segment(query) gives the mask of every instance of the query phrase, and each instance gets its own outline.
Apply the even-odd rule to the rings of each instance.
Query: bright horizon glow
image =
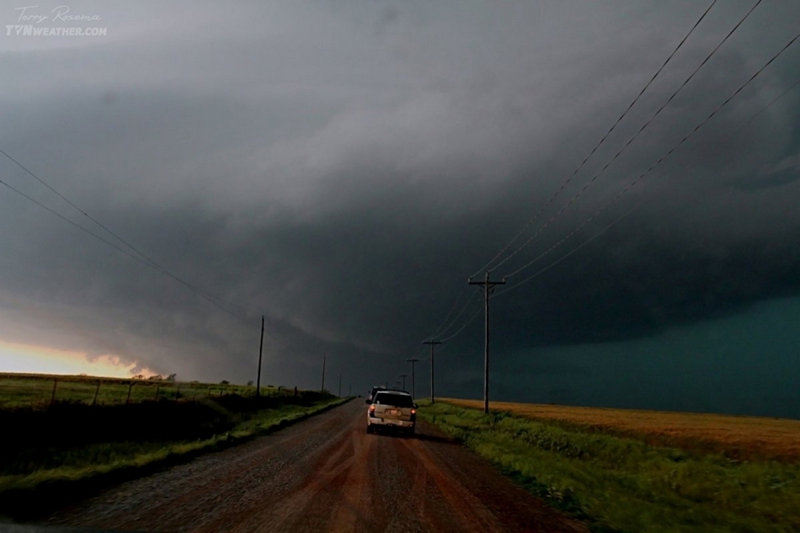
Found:
[[[0,372],[77,375],[82,374],[105,377],[130,378],[136,365],[121,363],[119,357],[112,355],[102,355],[93,361],[89,361],[84,353],[61,350],[40,346],[12,343],[0,340]],[[145,368],[138,372],[146,376],[156,374],[150,370]]]

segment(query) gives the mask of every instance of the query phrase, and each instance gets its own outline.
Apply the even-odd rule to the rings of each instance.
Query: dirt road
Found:
[[[497,473],[491,466],[429,426],[420,424],[416,437],[365,434],[365,405],[354,401],[281,431],[111,489],[50,518],[50,524],[121,530],[179,532],[266,532],[287,531],[340,532],[487,531],[566,532],[587,531],[582,525],[562,516]]]

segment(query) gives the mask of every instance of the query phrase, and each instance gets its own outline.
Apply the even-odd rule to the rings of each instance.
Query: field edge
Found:
[[[160,454],[148,454],[149,459],[133,460],[115,467],[100,465],[96,468],[84,468],[69,475],[57,469],[25,476],[12,476],[18,479],[6,480],[5,487],[0,489],[0,525],[6,517],[16,521],[31,521],[46,515],[56,508],[80,500],[101,489],[124,482],[150,475],[167,468],[188,462],[204,454],[218,452],[290,426],[351,401],[353,397],[344,397],[331,400],[305,408],[296,413],[280,419],[268,425],[251,430],[233,430],[190,445],[172,448],[173,442],[165,442],[166,453]]]

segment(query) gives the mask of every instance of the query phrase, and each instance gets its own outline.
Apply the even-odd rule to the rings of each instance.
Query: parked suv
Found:
[[[417,406],[413,401],[411,395],[406,392],[391,390],[376,390],[372,400],[365,400],[370,406],[367,413],[367,433],[372,433],[380,427],[398,429],[410,435],[414,433]]]

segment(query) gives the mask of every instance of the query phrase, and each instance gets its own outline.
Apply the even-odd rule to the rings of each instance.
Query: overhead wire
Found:
[[[464,323],[456,332],[445,338],[441,340],[442,344],[448,342],[460,334],[466,327],[472,323],[481,311],[483,309],[479,306],[476,311]]]
[[[161,269],[155,262],[148,258],[140,251],[95,218],[90,215],[49,184],[43,180],[24,165],[4,150],[0,149],[0,153],[52,192],[76,210],[119,241],[149,262]]]
[[[442,332],[442,328],[447,322],[461,300],[460,298],[455,298],[454,302],[449,311],[440,325],[436,329],[427,339],[434,339]]]
[[[100,236],[78,224],[18,189],[2,180],[0,180],[0,185],[2,185],[31,202],[84,232],[139,262],[151,268],[156,268],[148,263],[139,257]]]
[[[585,165],[634,106],[692,34],[717,2],[717,0],[713,0],[709,6],[702,14],[689,31],[682,39],[656,72],[644,86],[616,121],[578,166],[561,184],[554,194],[550,197],[534,216],[526,222],[523,226],[501,250],[486,264],[470,277],[475,277],[491,266],[520,236],[532,224],[536,221],[541,214],[559,195],[575,176]],[[500,264],[504,263],[507,259]]]
[[[126,250],[86,228],[5,182],[0,180],[0,183],[24,198],[93,237],[156,271],[172,279],[203,298],[241,320],[247,322],[246,318],[230,310],[226,306],[234,307],[246,312],[245,308],[222,299],[193,286],[157,263],[120,236],[78,206],[5,151],[0,148],[0,153],[28,174],[46,187],[75,209],[84,215],[101,228],[129,248],[135,253]]]
[[[632,208],[603,228],[598,232],[555,261],[525,279],[497,292],[493,297],[498,297],[515,289],[521,285],[530,281],[554,267],[558,264],[577,252],[585,246],[601,236],[618,223],[629,216],[643,205],[653,199],[651,198],[638,203]]]
[[[549,270],[607,232],[607,231],[647,203],[653,199],[652,197],[638,203],[631,209],[613,221],[591,237],[555,261],[525,279],[499,291],[495,295],[495,297],[500,296],[515,289],[521,285],[530,281]],[[800,78],[790,86],[770,101],[767,105],[762,107],[746,121],[739,125],[723,142],[725,142],[729,140],[773,105],[800,85]]]
[[[517,283],[497,292],[494,297],[500,296],[515,289],[521,285],[530,281],[544,273],[577,252],[582,248],[594,240],[600,237],[613,227],[652,199],[652,198],[640,202],[588,239],[545,267],[528,277]],[[728,141],[739,132],[778,101],[800,85],[800,80],[797,80],[787,89],[774,98],[766,105],[760,109],[748,119],[737,127],[723,142]]]
[[[664,155],[624,188],[613,198],[580,224],[568,234],[538,256],[521,267],[504,277],[510,278],[536,263],[579,231],[592,220],[597,217],[649,174],[654,169],[664,161],[701,128],[707,123],[766,69],[781,55],[795,43],[800,37],[800,33],[798,33],[760,68],[743,84],[738,88],[721,104],[716,108],[702,121],[698,124]]]
[[[447,333],[454,326],[459,322],[459,318],[465,313],[470,306],[470,304],[474,304],[477,300],[476,300],[467,293],[468,297],[465,302],[458,314],[453,318],[445,329],[441,331],[438,335],[440,337]]]
[[[800,78],[798,80],[777,96],[772,100],[765,106],[752,116],[745,122],[739,126],[724,140],[728,140],[734,136],[742,129],[749,124],[759,116],[770,108],[774,104],[800,85]]]
[[[763,0],[758,0],[727,34],[678,88],[640,128],[612,158],[588,181],[584,185],[569,201],[540,228],[514,251],[494,267],[496,269],[503,265],[518,254],[566,211],[619,157],[659,115],[699,71],[746,20]]]
[[[117,245],[107,240],[54,210],[4,181],[0,180],[0,185],[4,186],[38,206],[82,231],[146,266],[163,274],[170,275],[170,274],[157,269],[156,267]],[[183,284],[214,305],[241,320],[247,323],[247,319],[237,314],[225,307],[215,300],[213,296],[209,295],[190,286],[180,279],[176,278],[179,283]]]

